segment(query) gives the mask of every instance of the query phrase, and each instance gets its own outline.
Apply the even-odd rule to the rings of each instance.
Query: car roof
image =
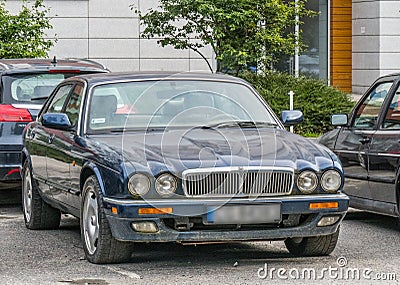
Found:
[[[396,77],[400,77],[400,73],[393,73],[391,74],[383,75],[379,77],[375,80],[378,80],[376,81],[388,78]]]
[[[163,72],[157,71],[151,71],[147,72],[118,72],[97,74],[79,75],[74,78],[79,78],[87,81],[89,85],[95,85],[103,83],[107,83],[127,81],[144,80],[165,80],[169,79],[180,80],[210,80],[227,81],[241,83],[247,83],[247,82],[239,78],[222,74],[209,73],[197,72],[179,72],[167,71]],[[66,80],[73,80],[73,77]]]
[[[53,59],[33,59],[29,58],[15,59],[0,59],[0,73],[5,73],[9,74],[14,73],[20,73],[37,72],[53,70],[71,70],[90,71],[99,72],[108,70],[105,66],[97,62],[85,59],[58,59],[57,60],[55,56]]]

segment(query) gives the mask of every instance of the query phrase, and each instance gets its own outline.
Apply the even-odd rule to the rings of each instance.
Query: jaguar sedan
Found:
[[[23,170],[23,208],[26,226],[30,229],[53,229],[59,226],[61,213],[69,213],[79,218],[84,251],[88,261],[95,263],[123,262],[129,260],[133,252],[132,244],[143,242],[196,242],[271,240],[284,240],[290,253],[301,256],[328,255],[333,251],[338,240],[339,226],[348,208],[348,197],[341,192],[344,181],[342,167],[335,154],[326,148],[286,131],[284,126],[299,123],[303,117],[301,111],[283,111],[280,121],[253,88],[243,80],[223,75],[187,73],[183,74],[163,73],[116,73],[72,77],[59,84],[47,101],[36,119],[24,129]]]

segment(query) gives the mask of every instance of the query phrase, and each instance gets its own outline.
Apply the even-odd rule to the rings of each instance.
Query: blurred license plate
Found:
[[[278,202],[274,204],[260,205],[238,205],[230,206],[212,207],[208,207],[207,216],[207,223],[216,224],[248,224],[271,223],[277,223],[281,221],[281,206]]]

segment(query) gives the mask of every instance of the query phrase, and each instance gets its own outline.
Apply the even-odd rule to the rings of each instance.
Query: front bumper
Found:
[[[166,200],[151,201],[151,204],[145,201],[127,200],[104,198],[104,205],[106,216],[109,222],[113,236],[118,240],[138,242],[195,242],[228,241],[273,240],[291,237],[307,237],[332,234],[336,232],[348,209],[349,199],[345,194],[337,194],[333,195],[292,196],[252,199],[233,199],[229,201],[214,199]],[[281,222],[262,225],[245,225],[233,227],[205,227],[201,229],[191,229],[179,230],[164,222],[185,217],[204,220],[205,211],[209,206],[224,205],[258,205],[276,203],[280,204],[282,218],[295,217],[304,217],[296,224],[292,225]],[[159,230],[155,233],[146,233],[133,231],[132,222],[145,222],[154,222]],[[152,208],[173,208],[172,213],[166,214],[138,215],[139,208]],[[338,202],[338,208],[312,210],[309,206],[311,202]],[[322,217],[335,216],[339,218],[337,222],[328,226],[316,226]],[[111,212],[114,207],[114,213]]]

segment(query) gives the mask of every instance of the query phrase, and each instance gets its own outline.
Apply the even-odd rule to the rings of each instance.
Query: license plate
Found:
[[[236,205],[230,206],[208,207],[207,216],[207,223],[214,224],[250,224],[273,223],[279,223],[281,220],[281,206],[278,202],[274,204],[260,205]]]

